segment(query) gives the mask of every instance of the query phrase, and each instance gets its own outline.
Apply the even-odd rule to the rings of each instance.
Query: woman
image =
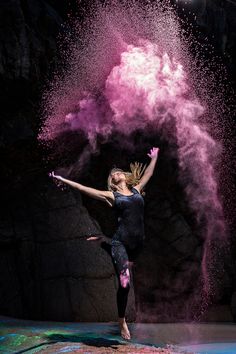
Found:
[[[84,193],[89,196],[108,203],[108,205],[116,210],[118,219],[118,227],[111,241],[111,255],[115,268],[119,283],[117,294],[117,302],[119,321],[121,336],[125,339],[131,339],[130,333],[125,320],[125,313],[130,285],[130,263],[135,260],[142,249],[144,238],[145,240],[143,216],[144,208],[144,202],[142,194],[142,190],[152,175],[155,167],[158,156],[159,148],[153,147],[147,155],[152,159],[144,172],[144,167],[141,171],[142,164],[135,163],[130,165],[132,173],[130,173],[118,168],[113,168],[110,172],[108,178],[108,190],[104,191],[85,186],[79,183],[69,180],[57,175],[52,172],[50,176],[80,190],[80,192]],[[106,237],[92,236],[86,240],[104,240]]]

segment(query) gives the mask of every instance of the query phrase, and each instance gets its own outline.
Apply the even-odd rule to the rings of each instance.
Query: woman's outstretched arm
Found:
[[[49,174],[49,176],[69,185],[77,189],[81,192],[95,199],[97,199],[106,202],[111,206],[113,206],[112,201],[114,201],[114,196],[112,192],[110,191],[106,191],[98,190],[94,188],[86,186],[76,182],[70,180],[58,175],[55,175],[53,170],[53,172]]]
[[[140,191],[142,190],[147,183],[151,177],[154,171],[158,156],[159,150],[159,148],[157,148],[153,147],[150,151],[150,152],[151,153],[147,154],[151,159],[150,163],[149,164],[139,182],[136,186],[134,187]]]

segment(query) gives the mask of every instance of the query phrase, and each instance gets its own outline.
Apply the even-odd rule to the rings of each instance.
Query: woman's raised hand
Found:
[[[147,155],[151,158],[158,157],[158,154],[160,149],[156,147],[153,147]]]

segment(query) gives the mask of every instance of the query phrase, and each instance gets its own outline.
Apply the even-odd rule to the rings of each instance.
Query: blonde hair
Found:
[[[112,179],[111,175],[114,171],[115,172],[119,171],[125,174],[127,186],[130,188],[138,184],[146,168],[146,163],[143,167],[143,164],[138,162],[134,162],[136,163],[130,163],[130,168],[131,172],[125,171],[119,168],[115,167],[114,167],[110,170],[107,182],[107,186],[108,190],[112,191],[116,191],[117,189],[116,185],[112,183]],[[145,191],[144,193],[142,189],[141,194],[144,195],[145,195]]]

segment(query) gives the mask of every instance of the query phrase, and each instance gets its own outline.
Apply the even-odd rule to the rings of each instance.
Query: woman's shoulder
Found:
[[[134,186],[133,185],[132,189],[136,195],[137,194],[138,194],[142,196],[143,197],[145,197],[146,194],[143,189],[141,190],[138,185]]]
[[[105,190],[105,196],[107,203],[108,201],[109,206],[113,207],[115,203],[116,196],[114,192],[112,191],[107,190],[106,192]]]
[[[137,185],[135,186],[134,186],[130,189],[137,193],[141,194],[140,190]]]
[[[116,193],[117,192],[108,190],[104,192],[106,193],[105,194],[106,198],[114,199]]]

